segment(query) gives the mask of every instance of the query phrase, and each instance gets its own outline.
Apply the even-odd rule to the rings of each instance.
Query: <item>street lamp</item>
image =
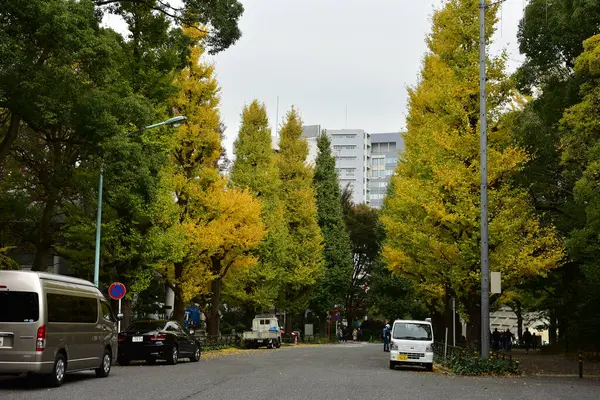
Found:
[[[482,359],[489,359],[490,340],[489,335],[490,326],[489,317],[489,277],[490,273],[489,264],[488,221],[488,186],[487,143],[486,128],[487,130],[486,111],[486,100],[487,96],[486,91],[486,59],[485,14],[486,9],[492,6],[502,3],[507,0],[498,0],[486,5],[486,0],[480,0],[479,10],[480,12],[480,55],[479,59],[480,65],[480,170],[481,198],[480,211],[481,215],[480,219],[481,239],[481,352]]]
[[[100,169],[98,196],[97,220],[96,233],[95,256],[94,277],[94,284],[97,288],[99,285],[99,268],[100,248],[101,226],[102,202],[103,180],[103,166]],[[144,127],[138,131],[141,131],[154,128],[165,125],[172,125],[176,126],[187,120],[187,116],[177,116],[162,122]]]

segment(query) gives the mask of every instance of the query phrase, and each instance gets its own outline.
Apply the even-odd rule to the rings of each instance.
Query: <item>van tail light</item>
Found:
[[[36,351],[40,352],[45,350],[46,344],[46,327],[45,325],[41,325],[38,329],[37,333],[36,346]]]
[[[126,335],[124,334],[119,334],[118,337],[118,341],[121,342],[125,341],[126,339]]]
[[[156,334],[150,337],[151,342],[152,341],[163,341],[167,339],[167,334]]]

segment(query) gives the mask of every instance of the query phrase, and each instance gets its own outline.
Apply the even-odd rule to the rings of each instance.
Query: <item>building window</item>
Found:
[[[334,150],[351,150],[356,149],[356,145],[335,145],[333,146]]]

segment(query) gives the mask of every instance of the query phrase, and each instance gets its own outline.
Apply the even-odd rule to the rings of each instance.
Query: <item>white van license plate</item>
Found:
[[[0,337],[0,347],[3,347],[4,345],[4,337]]]
[[[132,342],[141,342],[143,341],[143,337],[141,336],[135,336],[133,337],[132,338]]]

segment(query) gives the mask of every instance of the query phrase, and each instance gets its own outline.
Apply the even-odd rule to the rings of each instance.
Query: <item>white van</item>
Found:
[[[107,301],[99,290],[91,282],[66,276],[45,273],[24,271],[0,271],[0,374],[17,374],[24,373],[44,375],[51,386],[62,385],[65,373],[86,370],[94,370],[99,378],[108,376],[116,356],[118,342],[117,321]]]
[[[433,371],[433,329],[430,321],[404,320],[396,320],[393,324],[391,332],[390,355],[389,368],[394,370],[397,365],[405,364],[408,365],[417,365],[424,366],[428,371]]]

